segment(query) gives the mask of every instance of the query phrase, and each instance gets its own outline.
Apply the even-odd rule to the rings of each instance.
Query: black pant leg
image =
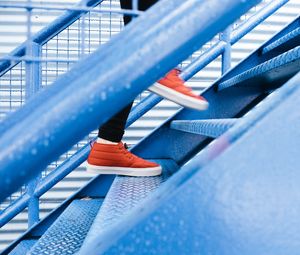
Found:
[[[132,107],[133,102],[131,102],[131,103],[118,113],[100,127],[98,133],[98,137],[114,142],[120,142],[124,134],[126,122],[129,114]],[[159,0],[139,0],[138,5],[138,9],[142,11],[146,10],[158,1]],[[124,9],[132,9],[132,0],[120,0],[121,8]],[[125,14],[123,18],[124,20],[124,24],[126,25],[132,20],[131,16],[126,15]]]
[[[157,0],[138,0],[138,9],[142,11],[144,11],[151,7],[153,5],[159,1]],[[120,0],[121,8],[124,9],[132,9],[132,0]],[[132,19],[131,16],[125,15],[124,16],[124,24],[127,25],[131,20]]]

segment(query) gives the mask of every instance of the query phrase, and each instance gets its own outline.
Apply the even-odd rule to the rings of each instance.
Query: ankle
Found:
[[[96,141],[98,143],[103,144],[107,144],[116,145],[119,143],[114,142],[101,138],[98,137]]]

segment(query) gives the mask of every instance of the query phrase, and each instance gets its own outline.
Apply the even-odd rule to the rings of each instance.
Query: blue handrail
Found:
[[[28,9],[30,6],[25,5],[28,10],[27,21],[27,41],[26,41],[10,53],[7,60],[0,62],[0,76],[4,75],[7,72],[22,61],[22,57],[26,55],[29,60],[35,58],[39,60],[41,59],[42,45],[46,43],[63,30],[81,17],[86,11],[81,9],[77,10],[69,10],[59,17],[33,36],[31,36],[31,11],[33,8]],[[39,196],[36,196],[35,192],[40,178],[38,178],[28,183],[27,188],[27,194],[26,199],[18,199],[14,205],[18,205],[20,201],[26,201],[26,206],[28,206],[28,225],[29,227],[39,221]],[[37,93],[41,86],[41,63],[38,61],[25,61],[26,65],[26,101],[30,99],[35,93]],[[84,0],[75,6],[78,8],[88,8],[93,7],[102,2],[103,0]],[[8,210],[3,211],[1,214],[5,219],[6,212],[11,212],[11,208],[7,208]],[[12,123],[5,123],[9,126],[2,125],[2,132],[4,128],[11,127]],[[14,213],[18,213],[23,206],[18,206],[18,209]],[[9,58],[13,58],[15,60],[10,62]],[[1,222],[0,226],[6,223]],[[16,118],[14,121],[18,121]]]
[[[35,196],[39,197],[52,187],[85,160],[89,151],[89,146],[87,145],[79,151],[44,179],[37,188],[35,192]],[[254,24],[257,25],[288,1],[289,0],[281,1],[276,1],[269,4],[252,17],[248,22],[239,26],[235,31],[239,33],[235,33],[239,39],[253,28]],[[218,43],[202,55],[194,62],[185,69],[181,76],[185,79],[188,79],[210,62],[222,53],[224,49],[224,44]],[[134,108],[131,114],[130,114],[127,127],[149,110],[161,100],[161,98],[154,95],[150,95]],[[25,195],[19,199],[1,213],[0,218],[0,226],[4,225],[12,218],[26,207],[30,199],[31,198]],[[233,44],[237,41],[236,39],[231,43]]]
[[[1,183],[0,202],[24,183],[38,174],[52,161],[100,124],[104,122],[145,89],[186,58],[197,48],[201,46],[216,34],[224,29],[238,17],[260,1],[256,0],[243,1],[235,0],[223,0],[221,6],[219,1],[201,1],[189,0],[183,2],[179,0],[162,0],[139,18],[135,20],[125,28],[123,32],[118,35],[90,56],[80,62],[69,72],[61,77],[50,87],[37,95],[22,108],[8,117],[8,120],[15,117],[21,121],[15,124],[10,130],[6,131],[0,139],[0,177]],[[31,115],[21,118],[22,112],[31,109]],[[170,36],[177,39],[169,40]],[[117,108],[114,102],[118,102]]]

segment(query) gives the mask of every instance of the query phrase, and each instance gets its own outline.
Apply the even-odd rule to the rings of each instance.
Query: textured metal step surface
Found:
[[[206,136],[216,138],[223,134],[224,133],[235,124],[237,120],[233,118],[231,119],[221,119],[199,120],[191,120],[193,121],[184,120],[172,121],[171,124],[171,128],[177,130],[192,133]]]
[[[23,255],[27,253],[35,244],[38,241],[36,240],[23,240],[25,241],[21,241],[9,254],[10,255]]]
[[[264,54],[276,48],[277,48],[282,45],[291,40],[297,38],[295,37],[300,37],[300,27],[297,28],[285,35],[279,39],[268,45],[262,50],[263,55]]]
[[[53,255],[64,254],[73,254],[77,252],[81,246],[84,239],[102,203],[103,199],[83,199],[79,200],[74,200],[69,206],[53,224],[32,248],[27,254],[34,255],[49,254]]]
[[[277,78],[281,76],[281,74],[277,72],[278,68],[286,66],[286,70],[283,71],[287,75],[292,75],[296,73],[300,70],[300,46],[286,52],[276,57],[261,64],[242,73],[223,82],[218,85],[218,90],[222,90],[239,84],[252,78],[258,78],[265,75],[268,77],[263,77],[265,81],[268,80],[272,81],[273,77]],[[270,75],[266,73],[271,71],[274,71],[274,74]]]
[[[232,128],[227,136],[232,142],[231,147],[226,150],[219,156],[213,160],[204,153],[199,154],[189,165],[180,169],[179,173],[195,168],[194,176],[183,183],[174,193],[170,192],[166,199],[161,195],[161,203],[150,210],[146,206],[138,210],[145,212],[140,216],[134,214],[124,220],[130,222],[134,218],[135,222],[124,231],[122,237],[118,236],[114,240],[112,232],[109,240],[103,240],[112,243],[101,250],[95,246],[91,248],[102,254],[194,254],[209,255],[213,254],[248,255],[262,255],[269,254],[276,255],[299,254],[300,246],[299,235],[300,223],[299,218],[300,206],[299,165],[300,129],[299,107],[300,87],[300,73],[281,88],[275,92]],[[215,143],[209,150],[219,150],[220,143]],[[153,198],[147,203],[155,203]],[[198,163],[204,160],[207,164]]]
[[[85,254],[84,249],[88,248],[95,238],[103,231],[111,226],[115,223],[119,221],[121,217],[127,215],[133,207],[134,207],[138,204],[145,198],[153,191],[159,187],[163,182],[167,180],[169,176],[178,169],[177,165],[174,161],[170,160],[152,160],[158,163],[163,166],[163,173],[161,176],[151,177],[133,177],[117,176],[112,185],[99,211],[89,232],[81,250],[80,249],[81,254]]]

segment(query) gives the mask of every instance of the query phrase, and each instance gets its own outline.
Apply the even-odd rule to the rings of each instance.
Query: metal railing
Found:
[[[31,13],[33,9],[56,10],[61,9],[48,6],[37,6],[29,0],[27,5],[10,5],[0,4],[0,8],[24,8],[28,11],[27,24],[27,41],[7,56],[0,58],[0,76],[8,75],[8,80],[12,81],[12,70],[19,66],[19,70],[26,78],[26,84],[21,84],[22,96],[25,101],[30,99],[41,87],[46,86],[54,80],[44,81],[43,82],[43,65],[53,64],[57,66],[61,63],[71,64],[83,56],[87,48],[85,43],[78,46],[79,57],[75,59],[58,57],[58,53],[54,56],[49,57],[44,54],[49,54],[49,49],[46,44],[61,32],[68,29],[68,27],[86,13],[110,13],[125,14],[136,16],[142,12],[137,11],[137,1],[133,0],[133,10],[110,9],[102,10],[95,10],[94,6],[103,1],[84,1],[79,5],[75,7],[65,8],[67,12],[49,25],[42,31],[36,35],[32,35],[31,30]],[[39,220],[39,197],[40,197],[68,174],[85,161],[89,151],[89,146],[87,143],[61,164],[43,178],[39,177],[29,184],[27,190],[23,194],[0,213],[0,227],[5,224],[28,206],[28,215],[29,227]],[[184,66],[181,76],[184,80],[188,80],[193,76],[222,54],[222,73],[224,73],[230,68],[231,58],[231,46],[278,9],[289,0],[281,0],[268,3],[256,13],[244,22],[235,27],[229,27],[220,35],[220,39],[215,42],[198,57],[194,59],[188,65]],[[129,126],[151,109],[163,99],[155,95],[151,94],[139,102],[133,109],[128,119],[127,126]],[[12,122],[5,122],[0,128],[1,134],[5,133],[13,125],[19,120],[11,118]],[[85,42],[85,37],[86,21],[84,17],[80,22],[81,30],[81,42]],[[24,74],[24,67],[22,62],[24,62],[26,71]],[[57,72],[55,79],[60,74]],[[49,71],[47,67],[44,70]]]

